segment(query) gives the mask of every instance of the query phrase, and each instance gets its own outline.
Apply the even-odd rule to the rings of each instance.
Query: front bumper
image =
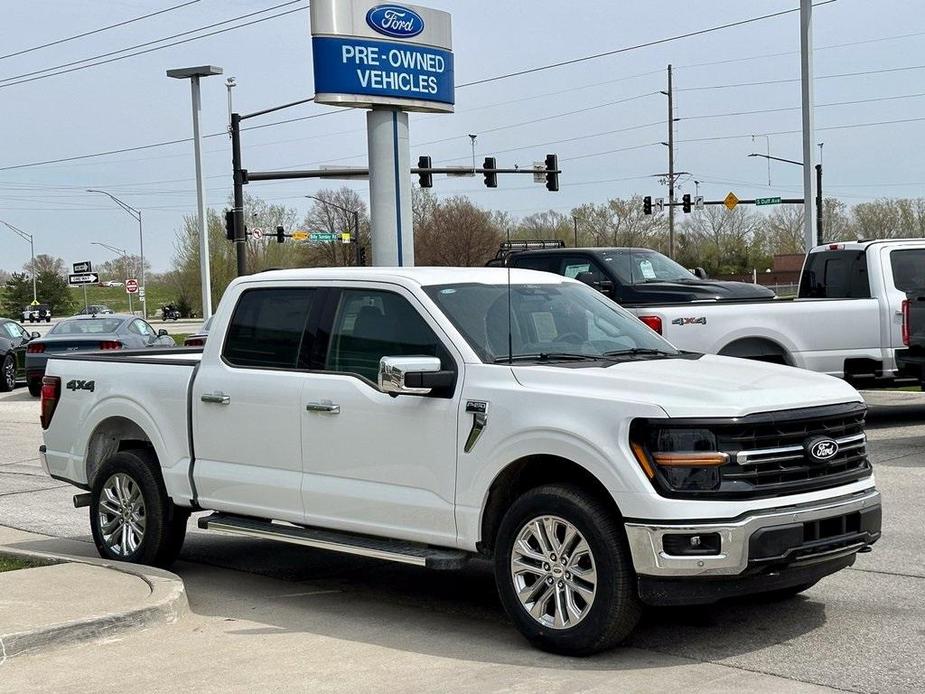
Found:
[[[853,554],[879,539],[881,524],[880,493],[873,488],[846,497],[749,513],[736,519],[698,523],[630,521],[624,524],[635,569],[641,581],[646,577],[664,578],[733,576],[764,572],[821,560],[828,560]],[[692,537],[707,539],[700,554],[666,553],[665,536],[671,536],[667,548],[672,549]],[[718,536],[718,546],[711,554],[708,548]]]

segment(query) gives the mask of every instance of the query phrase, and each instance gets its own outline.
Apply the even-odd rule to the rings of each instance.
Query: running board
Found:
[[[472,555],[464,551],[442,548],[435,548],[427,545],[337,531],[292,525],[216,512],[198,519],[198,528],[229,534],[275,540],[320,549],[339,552],[440,570],[455,570],[464,567]]]

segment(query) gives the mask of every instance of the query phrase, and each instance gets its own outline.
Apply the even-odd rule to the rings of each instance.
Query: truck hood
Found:
[[[829,376],[791,367],[713,355],[705,355],[699,358],[657,359],[621,362],[605,367],[575,368],[575,364],[512,366],[514,377],[526,388],[577,395],[585,393],[593,397],[610,397],[626,402],[638,402],[659,406],[671,417],[735,417],[756,413],[862,401],[860,394],[845,382]]]
[[[633,285],[633,289],[637,292],[636,303],[676,302],[706,300],[722,301],[768,299],[775,297],[774,291],[760,285],[741,282],[691,279],[680,281],[652,281]]]

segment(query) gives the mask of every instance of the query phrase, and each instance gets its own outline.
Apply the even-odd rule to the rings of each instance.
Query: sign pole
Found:
[[[406,173],[410,167],[410,148],[408,134],[408,114],[396,108],[373,108],[367,115],[371,230],[373,261],[374,266],[414,266],[414,254],[411,206],[411,178]]]
[[[85,311],[88,307],[88,301],[87,297],[86,284],[84,284],[83,286],[82,284],[85,307]]]

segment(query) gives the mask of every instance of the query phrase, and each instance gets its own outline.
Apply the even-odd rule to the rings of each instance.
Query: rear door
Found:
[[[299,358],[304,342],[311,339],[308,328],[318,290],[303,286],[250,288],[240,295],[226,331],[220,357],[202,361],[192,389],[193,433],[196,458],[194,473],[200,504],[206,508],[302,523],[304,517],[301,495],[302,469],[301,397],[305,372]]]
[[[456,542],[455,501],[457,414],[462,383],[461,358],[415,297],[402,287],[358,283],[331,293],[319,331],[318,349],[312,357],[314,370],[302,382],[302,427],[303,481],[302,494],[308,524],[452,546]],[[426,396],[408,395],[391,396],[379,390],[377,383],[378,364],[382,356],[439,356],[444,369],[457,371],[456,387],[452,393]]]
[[[913,248],[893,247],[881,249],[881,257],[885,287],[885,295],[887,306],[883,308],[889,315],[889,345],[893,350],[904,348],[902,336],[902,303],[907,297],[908,292],[925,292],[925,248]]]

